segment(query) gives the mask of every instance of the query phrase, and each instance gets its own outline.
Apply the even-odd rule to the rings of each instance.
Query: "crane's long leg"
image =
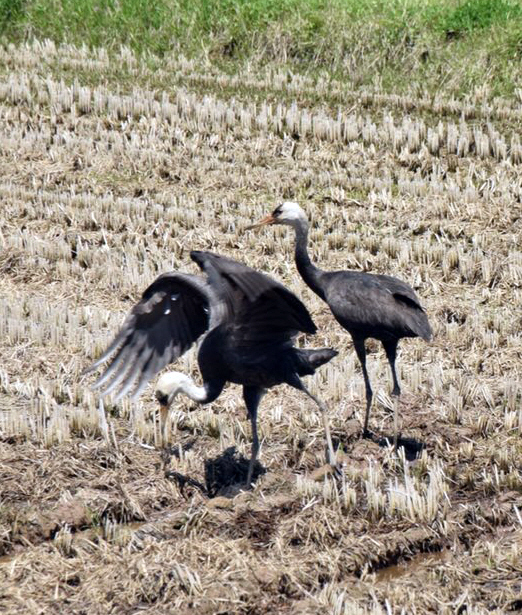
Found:
[[[395,339],[390,341],[383,341],[382,343],[384,347],[389,364],[391,369],[393,381],[393,386],[392,395],[399,396],[401,392],[396,371],[396,367],[395,365],[398,343],[399,339]]]
[[[397,453],[398,445],[398,400],[396,397],[393,402],[394,408],[394,452]]]
[[[257,428],[257,410],[261,399],[265,392],[265,390],[261,388],[250,386],[243,386],[243,396],[251,423],[252,433],[252,442],[251,455],[245,488],[250,488],[252,479],[253,471],[259,450],[259,442]]]
[[[366,392],[366,410],[363,431],[363,437],[368,437],[369,433],[368,430],[368,426],[373,394],[366,366],[366,355],[365,342],[364,338],[357,338],[353,337],[354,346],[362,368]]]
[[[324,403],[311,393],[301,382],[300,389],[310,397],[317,405],[321,411],[325,434],[328,452],[328,457],[327,461],[331,466],[336,467],[337,463],[336,461],[336,457],[332,442],[328,419],[328,411]]]
[[[391,370],[393,381],[393,386],[392,395],[396,397],[400,396],[400,388],[395,365],[398,343],[399,339],[388,341],[382,341]],[[395,398],[393,404],[394,408],[394,450],[397,451],[398,441],[398,400]]]

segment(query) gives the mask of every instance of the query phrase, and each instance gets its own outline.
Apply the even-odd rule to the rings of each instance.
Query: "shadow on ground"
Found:
[[[402,437],[399,436],[397,442],[397,449],[403,448],[404,450],[406,460],[412,461],[418,458],[425,446],[424,442],[421,441],[414,438]],[[393,446],[394,438],[394,434],[382,435],[371,434],[369,438],[381,447],[387,448],[385,447]]]
[[[362,437],[359,425],[357,421],[348,421],[346,429],[344,433],[340,431],[336,433],[332,433],[332,441],[335,449],[339,448],[345,451],[348,456],[356,449],[360,449],[364,442],[376,445],[381,448],[393,447],[394,437],[393,433],[387,434],[377,434],[370,431],[367,437]],[[403,448],[407,460],[412,461],[418,458],[426,446],[425,442],[412,437],[405,437],[399,436],[397,443],[398,449]]]
[[[217,457],[205,460],[205,480],[207,493],[209,497],[214,497],[231,485],[244,484],[247,479],[249,460],[237,452],[236,447],[232,446],[227,449]],[[266,470],[259,461],[256,461],[253,471],[252,483],[257,481],[258,477],[266,473]]]
[[[191,477],[174,470],[165,470],[165,478],[176,480],[183,494],[186,486],[193,486],[210,498],[222,495],[232,486],[244,485],[247,478],[249,464],[249,460],[237,452],[236,447],[232,446],[216,457],[204,460],[204,470],[205,484]],[[266,474],[266,470],[259,461],[255,462],[252,481],[254,484],[260,475]],[[178,456],[174,450],[163,455],[163,461],[166,467],[170,460],[170,455]]]

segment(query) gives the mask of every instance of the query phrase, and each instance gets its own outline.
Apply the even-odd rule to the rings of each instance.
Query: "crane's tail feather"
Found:
[[[338,351],[330,348],[324,348],[322,349],[296,349],[297,353],[297,373],[301,376],[314,374],[316,369],[328,362],[338,354]]]
[[[416,335],[428,342],[432,339],[433,332],[426,315],[423,310],[420,314],[418,314],[415,330]]]

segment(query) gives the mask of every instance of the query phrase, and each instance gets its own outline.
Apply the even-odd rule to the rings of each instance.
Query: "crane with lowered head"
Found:
[[[290,291],[270,277],[234,260],[208,252],[192,251],[190,255],[207,277],[177,272],[162,274],[144,291],[141,299],[133,308],[109,347],[87,371],[93,371],[112,357],[110,364],[93,385],[103,396],[116,391],[115,401],[130,393],[134,400],[150,380],[167,365],[177,359],[201,337],[198,354],[198,364],[204,383],[199,387],[189,376],[176,371],[165,373],[159,378],[156,388],[156,396],[159,402],[163,442],[167,440],[166,423],[169,409],[176,395],[183,394],[201,404],[212,402],[219,396],[227,382],[243,384],[243,396],[252,428],[252,446],[246,484],[250,486],[259,448],[257,428],[257,411],[261,398],[268,388],[285,383],[309,396],[320,407],[326,438],[328,462],[335,467],[335,455],[330,435],[326,405],[305,387],[300,377],[313,374],[318,367],[331,360],[338,353],[332,349],[304,349],[293,346],[293,338],[298,332],[315,333],[316,327],[303,303]]]

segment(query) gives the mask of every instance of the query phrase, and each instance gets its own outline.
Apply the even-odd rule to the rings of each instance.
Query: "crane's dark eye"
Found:
[[[282,212],[282,206],[279,206],[273,211],[272,216],[276,217],[280,215]]]
[[[168,395],[165,394],[159,391],[156,391],[156,397],[158,401],[161,405],[167,405],[168,403]]]

